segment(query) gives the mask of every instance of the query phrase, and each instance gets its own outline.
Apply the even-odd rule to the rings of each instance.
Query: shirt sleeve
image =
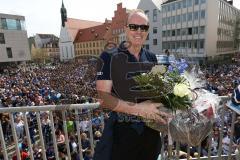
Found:
[[[105,52],[103,52],[100,56],[101,63],[98,70],[97,75],[97,80],[111,80],[110,75],[110,71],[111,55],[109,53]]]

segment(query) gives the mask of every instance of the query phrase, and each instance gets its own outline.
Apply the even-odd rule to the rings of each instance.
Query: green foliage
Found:
[[[150,89],[148,90],[153,90],[151,93],[151,97],[153,95],[154,98],[150,99],[154,102],[160,103],[164,104],[165,107],[173,111],[171,112],[175,112],[178,110],[185,110],[191,107],[191,103],[189,96],[179,97],[181,96],[176,96],[173,92],[174,87],[176,84],[183,83],[187,84],[187,80],[182,76],[181,76],[177,70],[175,70],[171,72],[167,72],[163,74],[160,73],[154,74],[150,72],[145,74],[139,75],[134,77],[135,82],[138,84],[140,89],[145,90]],[[149,96],[150,96],[150,95],[146,95]]]

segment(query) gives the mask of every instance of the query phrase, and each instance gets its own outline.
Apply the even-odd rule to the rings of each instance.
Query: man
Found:
[[[121,114],[136,116],[147,119],[151,119],[156,121],[160,124],[167,124],[166,120],[169,115],[159,111],[159,107],[162,107],[162,104],[156,103],[151,103],[150,101],[146,101],[139,103],[127,99],[133,95],[124,95],[116,90],[127,88],[125,91],[130,90],[127,86],[126,82],[119,81],[118,83],[114,83],[120,78],[127,78],[123,76],[119,77],[120,72],[129,64],[117,63],[117,71],[112,71],[114,66],[117,61],[112,62],[114,58],[119,57],[120,53],[127,57],[127,62],[135,67],[141,66],[140,63],[147,62],[157,63],[156,56],[148,51],[142,48],[148,34],[149,24],[148,17],[140,10],[134,10],[129,14],[125,31],[129,45],[129,48],[116,50],[119,53],[110,54],[106,52],[103,52],[100,57],[103,61],[103,66],[101,70],[98,74],[98,79],[96,83],[97,90],[102,101],[102,105],[101,106],[114,111],[111,115],[105,126],[102,138],[96,148],[94,160],[156,160],[160,151],[160,136],[158,132],[147,127],[140,121],[135,122],[131,121],[126,121],[120,118]],[[116,79],[113,74],[118,75]],[[112,96],[114,94],[117,96]]]

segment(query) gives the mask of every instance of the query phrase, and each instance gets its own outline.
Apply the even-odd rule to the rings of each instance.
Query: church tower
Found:
[[[64,5],[63,0],[62,1],[62,5],[60,10],[61,16],[61,27],[59,43],[60,55],[60,61],[67,61],[71,60],[75,58],[74,45],[73,43],[74,39],[72,38],[68,27],[70,26],[65,22],[68,22],[67,13],[67,11]]]
[[[64,5],[63,0],[62,1],[62,6],[60,11],[61,13],[61,14],[62,27],[65,27],[65,23],[67,20],[67,11]]]

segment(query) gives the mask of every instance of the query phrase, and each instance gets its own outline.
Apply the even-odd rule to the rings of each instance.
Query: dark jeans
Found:
[[[143,131],[140,135],[134,128],[131,127],[131,123],[124,123],[112,122],[111,120],[107,122],[105,126],[103,135],[95,150],[94,160],[157,160],[161,147],[161,140],[159,132],[156,131],[145,126]]]
[[[130,124],[126,123],[118,123],[114,126],[113,135],[112,158],[112,160],[157,160],[161,147],[161,140],[159,132],[156,131],[145,126],[143,132],[140,134],[136,132],[136,130],[131,127]]]

